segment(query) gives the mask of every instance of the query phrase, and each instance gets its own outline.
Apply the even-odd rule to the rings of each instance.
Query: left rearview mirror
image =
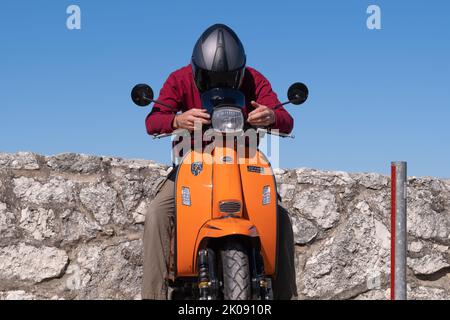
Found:
[[[138,84],[133,88],[131,93],[131,97],[134,103],[139,106],[142,107],[149,105],[152,101],[154,97],[154,94],[152,89],[149,85],[145,84]]]

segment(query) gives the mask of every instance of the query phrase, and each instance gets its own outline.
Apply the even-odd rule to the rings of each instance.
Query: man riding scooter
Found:
[[[170,133],[177,129],[195,130],[197,122],[206,125],[211,122],[209,114],[202,107],[200,95],[207,90],[218,87],[236,89],[242,92],[248,102],[243,111],[248,125],[257,128],[277,129],[282,133],[291,133],[293,126],[293,119],[283,107],[272,108],[280,103],[269,82],[263,75],[254,69],[246,66],[246,57],[243,45],[233,30],[222,24],[217,24],[208,28],[201,36],[195,45],[190,64],[172,73],[162,87],[158,100],[161,104],[156,103],[146,119],[147,132],[151,135]],[[144,255],[142,299],[164,300],[168,298],[168,280],[172,261],[173,250],[171,246],[175,220],[175,171],[174,169],[160,187],[146,215],[144,237]],[[277,276],[273,284],[274,299],[291,299],[297,296],[295,280],[293,234],[288,213],[279,206],[278,215],[279,239]]]

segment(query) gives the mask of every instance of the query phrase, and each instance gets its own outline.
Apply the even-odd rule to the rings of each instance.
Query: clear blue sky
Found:
[[[408,160],[410,175],[450,177],[450,2],[443,0],[379,1],[348,0],[284,1],[155,1],[133,0],[124,1],[60,0],[20,1],[1,0],[0,12],[0,152],[31,151],[47,155],[65,152],[80,152],[90,154],[151,159],[165,163],[170,163],[169,140],[155,141],[145,134],[144,120],[148,110],[135,108],[128,95],[134,83],[148,82],[157,92],[170,72],[188,63],[194,43],[203,30],[211,24],[219,22],[227,24],[237,32],[246,47],[248,63],[269,78],[273,87],[282,100],[290,83],[297,81],[305,82],[310,87],[310,100],[303,106],[288,109],[295,119],[295,140],[287,139],[281,143],[281,167],[309,167],[331,170],[389,173],[390,160]],[[69,31],[66,27],[66,8],[71,4],[80,5],[82,13],[82,30]],[[371,4],[380,5],[382,12],[382,30],[368,30],[366,26],[366,9]]]

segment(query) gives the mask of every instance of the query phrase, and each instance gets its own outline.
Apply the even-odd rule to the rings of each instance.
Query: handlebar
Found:
[[[281,137],[282,138],[289,138],[294,139],[296,135],[282,133],[278,132],[274,132],[269,129],[257,128],[256,132],[263,135],[265,134],[269,134]],[[157,134],[152,135],[153,139],[160,139],[176,135],[180,135],[185,132],[183,129],[177,129],[171,133]]]

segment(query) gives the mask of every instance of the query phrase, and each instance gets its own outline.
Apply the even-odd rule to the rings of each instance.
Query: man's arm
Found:
[[[292,131],[294,122],[293,119],[287,111],[282,106],[274,110],[272,108],[280,103],[268,80],[263,76],[257,72],[258,77],[256,89],[256,101],[252,102],[252,105],[256,108],[249,115],[248,121],[253,125],[257,125],[260,124],[271,129],[277,129],[282,133],[288,134]]]
[[[170,133],[174,131],[173,124],[176,113],[181,110],[182,99],[176,81],[175,77],[172,73],[163,85],[157,100],[172,107],[172,108],[156,103],[153,107],[150,113],[146,118],[145,122],[148,135]]]

